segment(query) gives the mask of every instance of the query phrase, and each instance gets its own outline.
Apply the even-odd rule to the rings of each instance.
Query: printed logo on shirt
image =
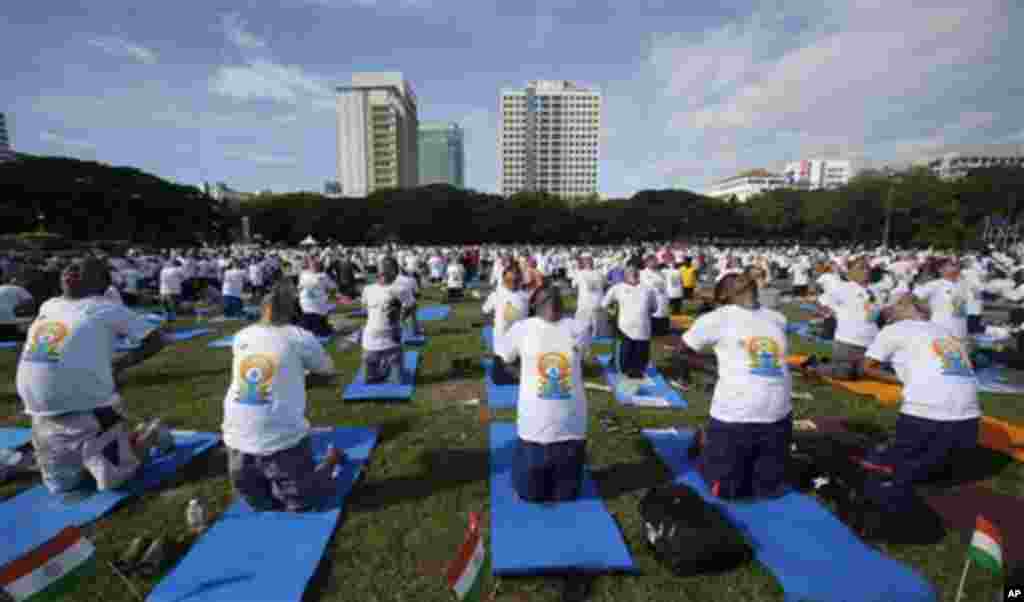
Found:
[[[238,371],[239,393],[236,399],[237,403],[248,405],[266,405],[272,403],[272,383],[277,370],[278,362],[274,356],[263,354],[253,354],[245,357],[240,361]]]
[[[510,324],[520,319],[521,317],[521,313],[517,307],[513,303],[506,302],[503,311],[503,317],[506,327]]]
[[[766,377],[777,378],[783,376],[781,360],[781,346],[775,339],[768,337],[753,337],[744,340],[744,345],[748,354],[748,363],[751,374]]]
[[[547,353],[540,356],[537,363],[538,375],[538,395],[540,399],[560,400],[572,398],[572,384],[571,363],[568,355],[563,353]]]
[[[867,299],[864,303],[865,320],[869,322],[877,322],[880,316],[881,308],[877,303],[877,298],[870,290],[867,294]]]
[[[44,321],[36,324],[32,329],[27,338],[27,344],[23,357],[25,361],[44,363],[56,363],[60,361],[63,355],[63,345],[69,333],[69,327],[61,321]]]
[[[932,350],[941,363],[943,375],[969,377],[974,376],[973,365],[960,338],[953,337],[935,339],[932,344]]]

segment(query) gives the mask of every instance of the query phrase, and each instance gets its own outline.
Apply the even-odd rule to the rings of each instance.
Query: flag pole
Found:
[[[968,556],[965,560],[965,565],[961,577],[955,600],[955,602],[961,602],[964,587],[967,574],[970,564],[970,557]]]

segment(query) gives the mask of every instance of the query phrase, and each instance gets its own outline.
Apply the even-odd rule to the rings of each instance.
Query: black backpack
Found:
[[[727,519],[719,508],[708,503],[689,487],[684,485],[668,485],[649,490],[639,504],[644,531],[643,537],[658,559],[677,576],[725,572],[749,562],[753,556],[753,551],[739,530]]]

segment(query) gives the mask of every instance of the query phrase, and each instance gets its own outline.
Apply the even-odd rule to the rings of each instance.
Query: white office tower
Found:
[[[14,153],[11,149],[6,122],[6,118],[4,113],[0,113],[0,162],[13,160],[15,157]]]
[[[361,197],[383,188],[407,188],[418,186],[418,123],[417,100],[412,88],[400,73],[353,73],[351,85],[338,88],[338,179],[343,197]]]
[[[545,192],[567,198],[597,194],[601,101],[600,93],[580,87],[569,81],[531,81],[523,90],[502,90],[501,95],[501,121],[498,144],[500,167],[498,187],[500,193],[507,196],[523,191]]]
[[[811,190],[836,188],[848,184],[854,173],[851,161],[845,160],[811,159],[788,163],[784,172],[787,186]]]

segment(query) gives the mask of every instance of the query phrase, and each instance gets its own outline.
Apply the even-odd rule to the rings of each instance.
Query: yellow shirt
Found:
[[[691,266],[680,268],[680,272],[684,288],[695,288],[697,280],[697,271],[696,267]]]

